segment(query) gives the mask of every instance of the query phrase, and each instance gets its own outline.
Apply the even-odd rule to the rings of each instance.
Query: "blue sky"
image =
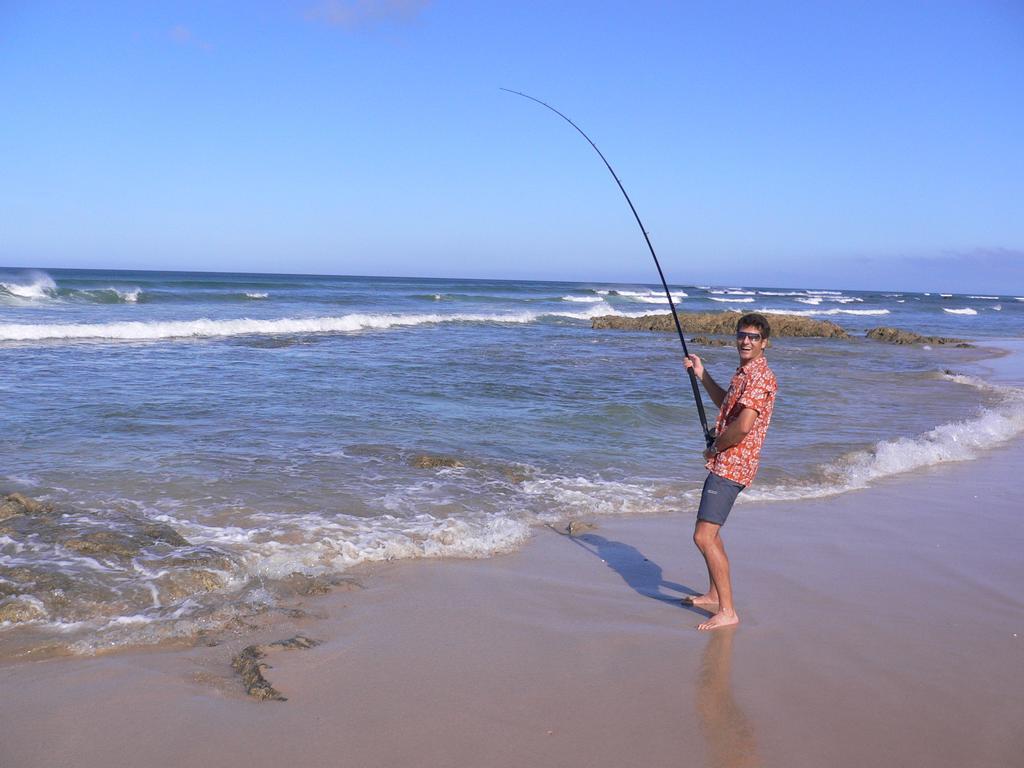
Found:
[[[512,87],[549,101],[578,122],[601,147],[627,186],[672,282],[1011,292],[1024,291],[1024,6],[1016,0],[959,2],[420,2],[416,0],[75,3],[0,1],[0,265],[656,281],[642,237],[611,178],[589,146],[555,115],[498,89]]]

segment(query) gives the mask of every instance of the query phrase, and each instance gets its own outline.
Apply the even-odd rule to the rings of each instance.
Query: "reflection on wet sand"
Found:
[[[707,746],[708,765],[714,768],[745,768],[761,765],[753,726],[733,696],[731,684],[731,667],[734,637],[737,627],[729,627],[712,632],[702,658],[696,691],[696,707]]]

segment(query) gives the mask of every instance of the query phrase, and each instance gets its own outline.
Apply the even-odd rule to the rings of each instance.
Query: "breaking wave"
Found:
[[[351,314],[334,317],[290,318],[269,320],[249,319],[223,320],[201,319],[185,321],[52,324],[0,324],[0,340],[17,342],[58,340],[65,341],[102,340],[107,341],[150,341],[181,338],[207,338],[246,335],[304,334],[349,332],[446,323],[531,323],[547,317],[587,320],[600,315],[616,315],[639,318],[644,313],[624,313],[602,303],[581,311],[524,312],[500,314]]]
[[[972,376],[948,375],[949,380],[997,395],[1001,401],[997,405],[981,408],[975,417],[940,425],[916,437],[900,437],[876,443],[872,448],[851,453],[820,468],[823,480],[811,483],[784,484],[760,488],[756,485],[742,495],[748,500],[790,500],[828,496],[866,487],[876,480],[930,466],[979,458],[984,451],[1024,434],[1024,389],[994,385]]]
[[[973,315],[977,315],[977,311],[972,308],[945,308],[944,306],[943,311],[949,314],[962,315],[969,316]]]
[[[0,296],[4,293],[15,298],[29,300],[36,300],[56,297],[57,289],[56,283],[50,276],[41,272],[31,272],[24,275],[20,280],[8,282],[0,282]]]
[[[786,314],[800,316],[817,316],[824,315],[828,316],[844,314],[849,315],[864,315],[868,316],[879,315],[887,315],[891,311],[887,309],[842,309],[838,308],[817,310],[798,310],[766,308],[757,311],[767,314]]]

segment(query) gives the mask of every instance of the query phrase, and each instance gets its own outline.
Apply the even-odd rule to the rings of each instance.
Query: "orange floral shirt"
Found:
[[[760,453],[771,418],[778,384],[763,355],[744,366],[738,368],[731,381],[716,422],[716,434],[721,434],[728,424],[735,420],[744,408],[754,408],[758,414],[750,431],[741,442],[707,461],[706,468],[715,474],[746,486],[751,484],[758,469]]]

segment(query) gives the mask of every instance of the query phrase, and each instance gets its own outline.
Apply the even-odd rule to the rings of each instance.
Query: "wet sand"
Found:
[[[365,573],[365,590],[332,593],[306,605],[317,616],[283,621],[210,647],[128,652],[96,658],[62,658],[0,665],[0,766],[7,768],[146,766],[626,766],[1016,766],[1024,752],[1024,527],[1015,479],[1024,465],[1024,445],[1020,441],[981,460],[939,467],[831,499],[738,506],[725,531],[742,625],[712,634],[695,631],[706,612],[680,606],[679,597],[704,588],[701,562],[690,540],[689,516],[604,521],[573,539],[542,528],[522,551],[489,561],[400,562]],[[259,702],[245,696],[229,662],[245,645],[288,637],[298,632],[323,642],[310,650],[268,652],[266,677],[289,700]]]

